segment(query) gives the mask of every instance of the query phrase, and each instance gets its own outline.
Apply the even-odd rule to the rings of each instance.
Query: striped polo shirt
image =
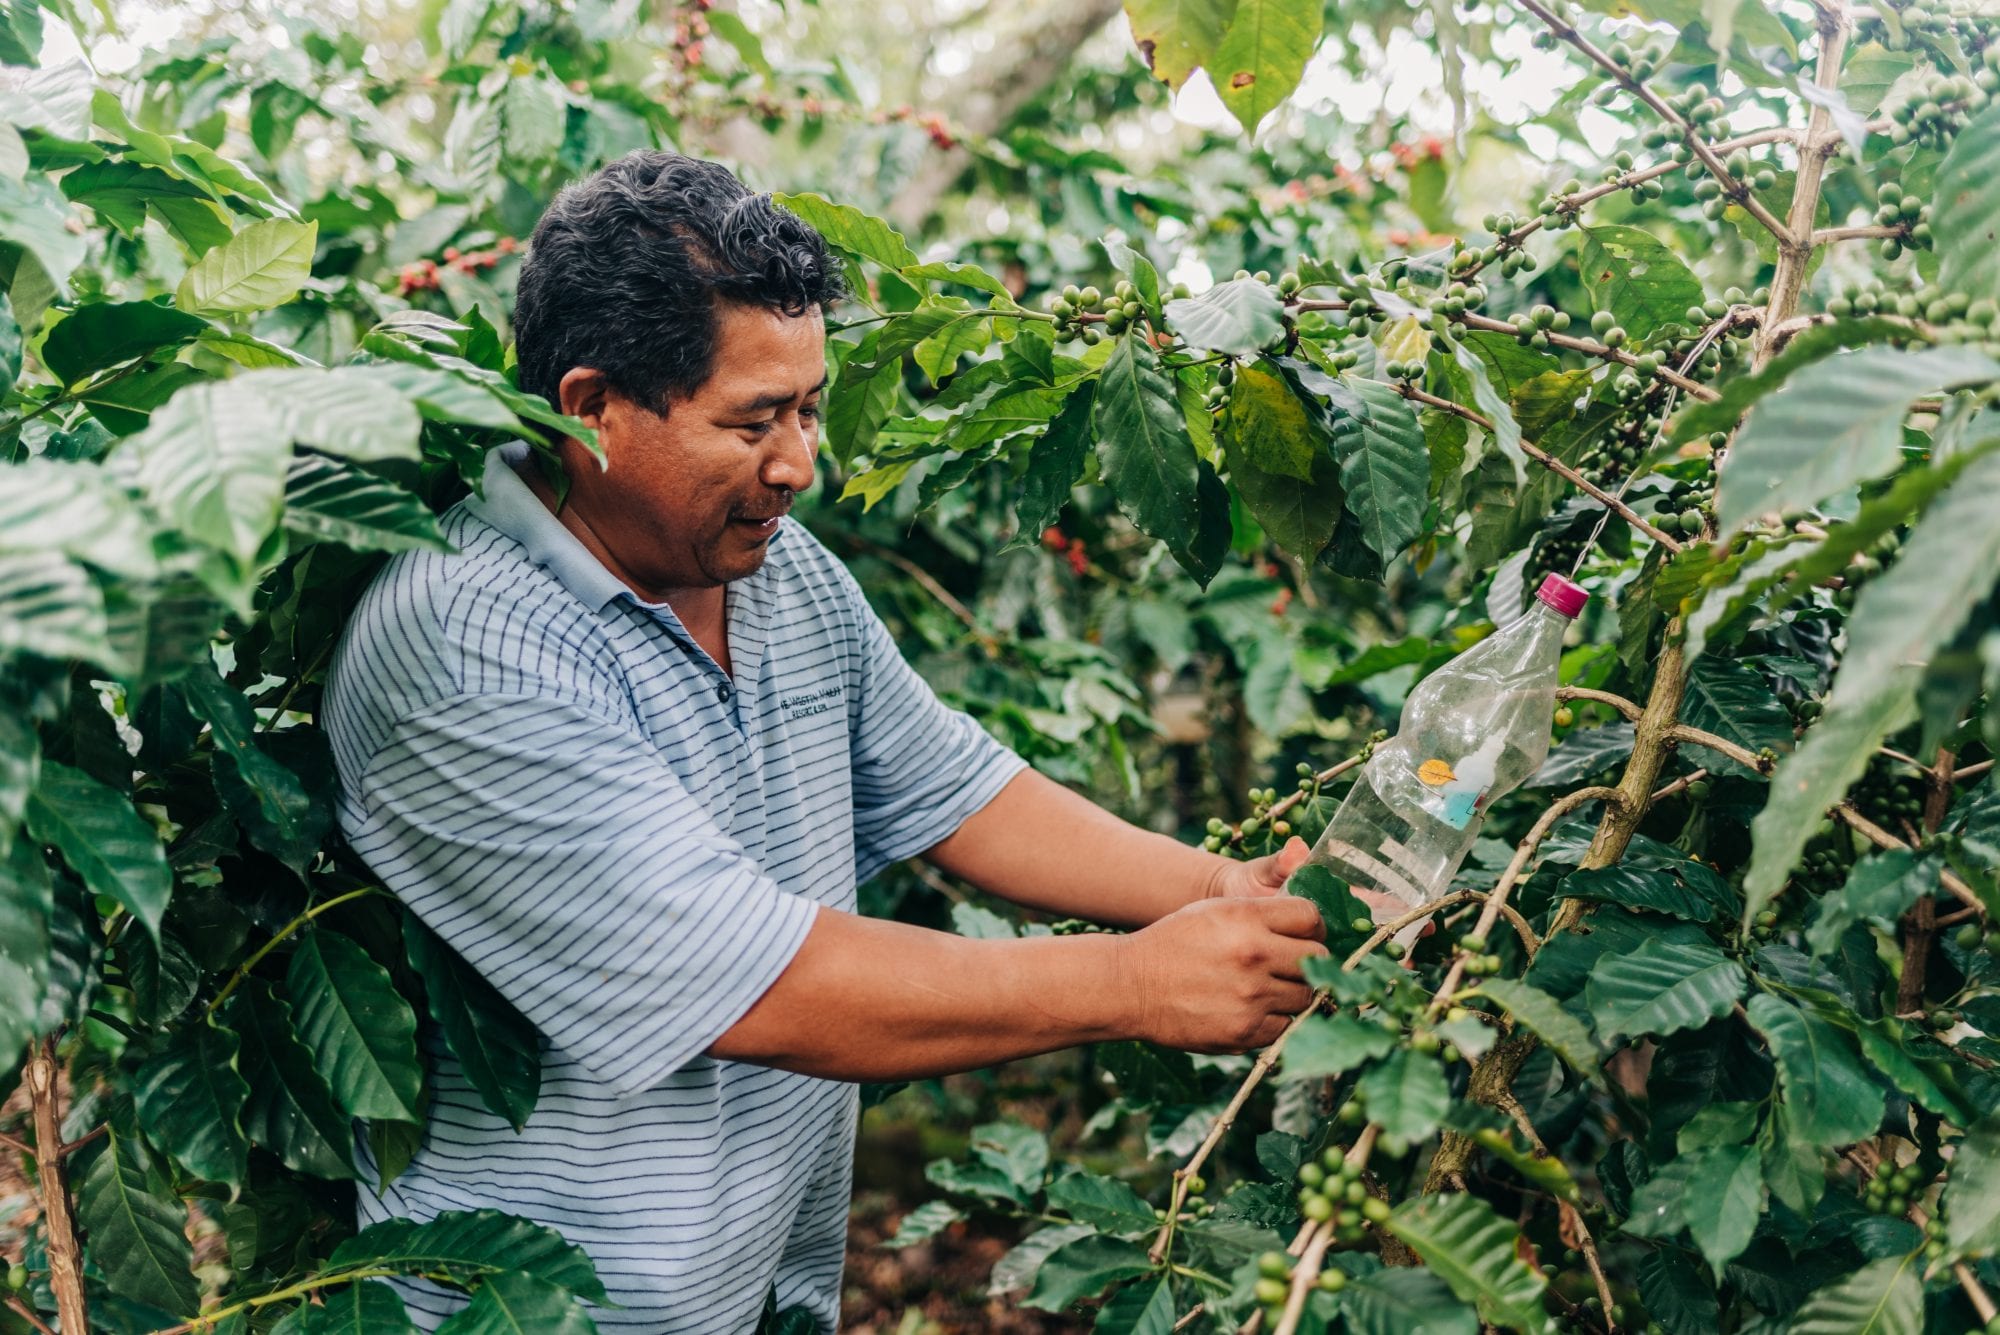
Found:
[[[588,1251],[618,1307],[593,1313],[601,1329],[654,1334],[751,1331],[774,1283],[780,1307],[807,1306],[830,1331],[837,1317],[858,1099],[855,1086],[705,1056],[785,969],[822,907],[854,912],[858,882],[943,840],[1018,773],[1023,763],[935,695],[904,661],[849,573],[799,524],[784,521],[759,572],[726,587],[729,673],[696,644],[668,605],[644,602],[614,578],[544,507],[515,471],[525,446],[489,455],[482,491],[441,520],[454,552],[396,555],[366,592],[335,659],[324,710],[341,777],[340,823],[353,848],[404,902],[532,1021],[544,1038],[540,1102],[520,1134],[487,1110],[437,1041],[429,1129],[411,1165],[382,1196],[360,1191],[360,1222],[492,1206],[551,1226]],[[436,1287],[403,1288],[418,1325],[432,1329],[463,1301]]]

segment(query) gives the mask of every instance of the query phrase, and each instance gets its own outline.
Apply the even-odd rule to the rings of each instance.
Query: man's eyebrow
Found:
[[[775,391],[729,405],[726,410],[727,415],[745,415],[785,406],[794,401],[794,395],[788,391]],[[823,376],[820,382],[807,392],[808,396],[824,391],[831,376]]]

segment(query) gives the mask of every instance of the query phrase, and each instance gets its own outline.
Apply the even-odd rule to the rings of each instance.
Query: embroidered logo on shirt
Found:
[[[789,720],[795,721],[829,711],[837,706],[843,694],[843,687],[836,684],[813,691],[783,697],[779,702]]]

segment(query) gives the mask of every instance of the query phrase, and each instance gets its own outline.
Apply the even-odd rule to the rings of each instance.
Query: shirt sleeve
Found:
[[[585,706],[539,695],[455,695],[402,722],[364,774],[354,847],[395,893],[568,1056],[624,1095],[649,1089],[712,1046],[776,981],[804,941],[817,912],[814,903],[783,891],[708,815],[642,738]]]
[[[886,627],[854,587],[853,594],[862,626],[863,655],[851,734],[857,881],[867,881],[888,865],[935,846],[986,805],[1027,765],[964,713],[947,707],[903,658]]]

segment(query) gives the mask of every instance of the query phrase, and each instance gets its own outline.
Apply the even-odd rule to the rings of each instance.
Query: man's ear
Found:
[[[558,394],[561,411],[582,421],[594,430],[601,429],[611,387],[602,372],[590,367],[574,367],[564,374],[559,383]]]

